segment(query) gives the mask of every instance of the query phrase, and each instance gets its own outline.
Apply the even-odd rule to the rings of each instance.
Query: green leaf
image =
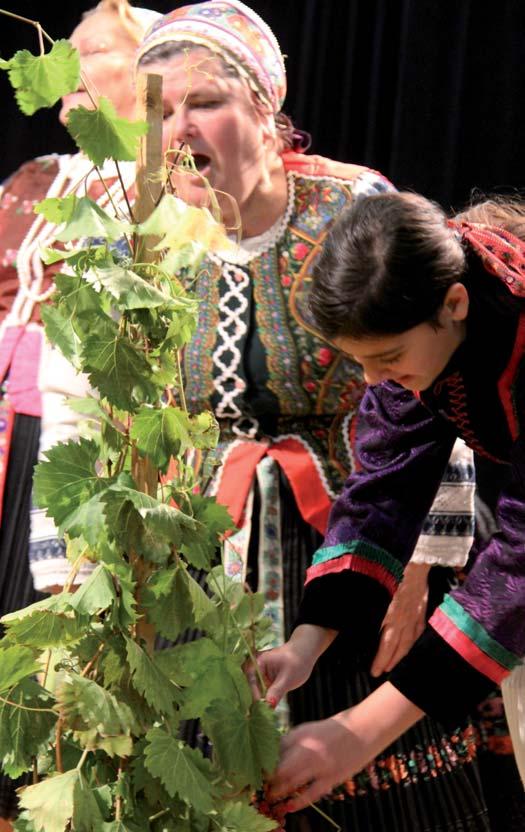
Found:
[[[8,632],[9,641],[40,648],[46,648],[76,643],[84,636],[85,621],[77,620],[68,603],[69,594],[56,595],[18,611],[3,616],[1,620]]]
[[[25,647],[19,646],[12,646],[0,651],[0,693],[3,693],[18,684],[21,680],[38,672],[41,670],[41,665],[35,660],[33,651]]]
[[[36,832],[35,826],[31,821],[27,812],[21,812],[13,823],[13,828],[14,832]]]
[[[64,222],[69,222],[73,214],[79,198],[74,194],[70,194],[65,197],[52,197],[41,200],[34,208],[34,213],[43,215],[48,222],[58,225]],[[58,260],[63,259],[68,256],[68,252],[53,251],[53,257],[56,256]]]
[[[258,813],[254,807],[246,803],[229,801],[224,806],[220,813],[220,828],[221,832],[269,832],[279,827],[279,823]]]
[[[72,596],[70,602],[70,606],[82,615],[92,615],[107,609],[116,599],[116,591],[110,574],[104,565],[100,564]]]
[[[192,443],[195,448],[204,449],[211,449],[215,448],[219,439],[220,430],[219,425],[214,415],[211,411],[206,411],[190,418],[190,430]]]
[[[98,293],[78,275],[70,275],[56,274],[54,278],[56,291],[53,297],[56,304],[62,313],[67,313],[71,318],[76,331],[83,331],[82,327],[87,323],[87,332],[92,332],[93,322],[103,318],[105,313],[104,306],[104,296]]]
[[[0,68],[8,71],[9,79],[16,92],[18,105],[24,114],[31,115],[42,107],[51,107],[63,96],[78,89],[80,78],[80,63],[78,51],[66,40],[58,40],[53,45],[49,53],[39,56],[34,56],[27,50],[18,51],[9,61],[0,60]]]
[[[185,540],[191,538],[193,534],[203,534],[203,527],[191,517],[175,507],[164,503],[144,493],[126,485],[125,479],[121,477],[118,482],[111,486],[103,500],[114,510],[116,506],[126,501],[131,502],[146,526],[148,527],[153,535],[177,546]],[[116,495],[116,502],[112,503],[112,495]]]
[[[20,801],[22,808],[26,809],[35,827],[38,832],[64,832],[66,826],[73,816],[74,792],[80,775],[76,768],[63,774],[49,778],[35,785],[27,787],[21,794]]]
[[[70,821],[76,832],[95,832],[100,829],[103,817],[93,791],[88,785],[77,768],[65,773],[48,778],[35,785],[25,788],[21,793],[20,804],[27,812],[37,832],[64,832]]]
[[[248,718],[234,703],[228,703],[223,700],[212,704],[207,710],[203,722],[203,728],[212,741],[216,757],[228,780],[238,788],[248,787],[259,790],[263,783],[264,775],[272,772],[276,767],[279,756],[279,735],[275,714],[265,702],[259,701],[252,704]]]
[[[64,228],[59,230],[54,238],[62,242],[68,242],[90,238],[103,238],[109,241],[116,241],[133,230],[129,224],[113,218],[88,197],[81,197],[71,206],[71,210]]]
[[[51,731],[56,722],[57,716],[43,709],[50,709],[54,703],[53,698],[32,679],[26,679],[9,692],[9,701],[24,707],[15,707],[4,701],[0,702],[0,760],[4,773],[15,779],[32,768],[33,758],[41,751],[41,747],[47,742]]]
[[[179,685],[184,686],[191,685],[211,659],[222,659],[223,653],[215,642],[208,638],[202,637],[194,641],[171,648],[163,649],[155,652],[155,661],[157,665],[165,674]]]
[[[115,821],[103,824],[101,828],[103,832],[144,832],[143,827],[138,826],[128,819],[124,821]]]
[[[106,489],[109,481],[97,476],[96,468],[99,452],[98,444],[92,440],[81,439],[77,442],[73,440],[56,445],[46,452],[47,459],[36,467],[34,477],[35,501],[42,507],[47,507],[47,514],[53,518],[63,531],[71,531],[75,528],[77,533],[82,533],[82,518],[87,516],[90,521],[94,519],[89,510],[88,501]]]
[[[84,274],[84,279],[98,290],[101,286],[117,300],[120,307],[127,310],[164,307],[170,308],[175,305],[170,297],[134,272],[117,264],[105,267],[93,267]]]
[[[72,674],[67,674],[57,693],[57,698],[67,725],[75,732],[74,736],[85,747],[93,750],[98,748],[105,751],[110,756],[129,756],[132,750],[131,733],[140,734],[140,729],[130,708],[125,704],[120,702],[108,691],[94,681]]]
[[[199,522],[198,533],[190,536],[183,540],[180,549],[190,563],[197,568],[210,568],[210,564],[216,556],[222,534],[229,529],[234,528],[233,522],[226,508],[218,504],[214,498],[204,497],[197,494],[189,494],[188,497],[191,503],[194,518]]]
[[[152,382],[152,370],[143,352],[131,343],[127,337],[119,333],[117,325],[111,321],[105,319],[97,323],[96,332],[85,340],[82,353],[84,371],[88,373],[91,384],[112,404],[123,410],[133,411],[136,407],[137,401],[144,400],[148,401],[157,399],[157,389]]]
[[[125,637],[127,652],[127,657],[131,672],[132,683],[136,690],[143,695],[150,706],[167,715],[171,715],[180,696],[176,687],[162,672],[157,666],[152,658],[132,639]]]
[[[108,99],[100,97],[97,110],[89,110],[81,106],[70,111],[67,120],[67,128],[79,147],[97,166],[101,166],[108,157],[120,161],[136,161],[139,137],[146,134],[148,128],[147,123],[142,121],[132,122],[118,117],[114,106]]]
[[[159,728],[153,728],[147,733],[146,738],[148,743],[145,750],[145,764],[150,773],[159,778],[169,794],[173,798],[177,796],[200,812],[207,813],[213,810],[213,782],[214,774],[210,762],[204,758],[198,750],[192,749],[179,740]]]
[[[167,406],[160,408],[142,407],[134,417],[131,436],[136,442],[141,453],[148,455],[156,466],[163,472],[167,470],[171,457],[182,453],[192,445],[189,433],[190,424],[187,414],[179,408]]]
[[[154,575],[148,584],[143,595],[143,605],[146,610],[149,621],[154,624],[158,632],[169,639],[174,640],[187,629],[199,626],[206,628],[206,619],[213,623],[215,619],[215,607],[213,603],[196,581],[191,577],[183,566],[179,565],[170,568]]]
[[[63,355],[67,359],[78,369],[79,350],[81,341],[74,329],[70,315],[65,316],[55,307],[47,305],[43,305],[40,311],[48,340],[59,348]]]

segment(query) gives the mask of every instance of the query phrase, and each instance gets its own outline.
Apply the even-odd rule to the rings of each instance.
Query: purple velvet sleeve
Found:
[[[409,560],[447,464],[455,438],[455,431],[443,418],[432,415],[413,394],[397,385],[386,383],[368,389],[363,399],[358,418],[356,448],[361,470],[348,479],[331,512],[327,534],[322,547],[315,553],[313,563],[308,572],[305,594],[299,617],[302,622],[334,627],[334,622],[345,618],[345,609],[363,607],[363,593],[369,585],[368,599],[376,604],[381,599],[381,612],[375,611],[374,622],[381,621],[390,599],[402,575],[403,566]],[[340,611],[334,608],[334,575],[344,587],[345,608]],[[382,595],[375,590],[374,583],[381,585]]]

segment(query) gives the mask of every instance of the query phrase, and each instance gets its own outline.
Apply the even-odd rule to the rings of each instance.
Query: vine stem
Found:
[[[157,813],[153,815],[148,817],[148,822],[152,822],[164,816],[172,810],[168,808],[158,812]]]
[[[29,711],[41,713],[46,713],[44,712],[53,713],[56,717],[57,715],[56,711],[50,708],[36,708],[28,706],[23,705],[10,700],[1,696],[0,697],[0,701],[13,707]]]
[[[235,627],[246,647],[249,655],[254,667],[263,697],[266,693],[267,687],[258,664],[255,653],[252,646],[248,641],[237,621],[234,614],[230,609],[228,604],[228,614],[233,622]],[[214,574],[210,573],[217,589],[219,596],[223,602],[227,600],[223,594],[220,586]]]
[[[118,176],[122,190],[123,195],[129,212],[130,219],[132,223],[135,221],[133,212],[131,204],[129,200],[128,196],[123,179],[120,166],[117,160],[115,160],[116,167]]]
[[[103,651],[106,643],[102,642],[97,649],[97,650],[92,658],[84,668],[81,674],[82,678],[86,676],[92,668],[95,663],[98,659],[100,655]]]
[[[90,752],[90,750],[86,748],[83,752],[81,757],[78,763],[77,764],[76,769],[80,771],[82,768],[85,761],[87,757]]]
[[[46,32],[42,27],[39,22],[0,8],[0,14],[16,19],[22,22],[27,23],[35,27],[39,32],[39,39],[40,41],[43,35],[52,46],[55,42]]]
[[[186,414],[188,413],[187,404],[185,396],[184,386],[183,382],[182,369],[180,357],[180,350],[177,349],[176,352],[177,372],[179,385],[179,391],[182,408]]]
[[[59,718],[56,725],[55,736],[55,752],[56,768],[59,773],[63,773],[62,749],[61,748],[62,722],[63,719]]]

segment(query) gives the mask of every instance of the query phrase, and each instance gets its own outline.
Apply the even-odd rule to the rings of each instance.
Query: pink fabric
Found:
[[[10,403],[15,413],[39,417],[42,413],[42,405],[38,382],[43,336],[42,330],[33,326],[27,328],[21,326],[7,328],[0,344],[0,375],[3,381],[8,375],[8,392]]]

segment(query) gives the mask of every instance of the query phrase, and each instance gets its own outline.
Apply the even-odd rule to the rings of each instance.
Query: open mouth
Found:
[[[193,153],[193,160],[196,168],[199,173],[206,175],[209,170],[211,160],[209,156],[199,153]]]

